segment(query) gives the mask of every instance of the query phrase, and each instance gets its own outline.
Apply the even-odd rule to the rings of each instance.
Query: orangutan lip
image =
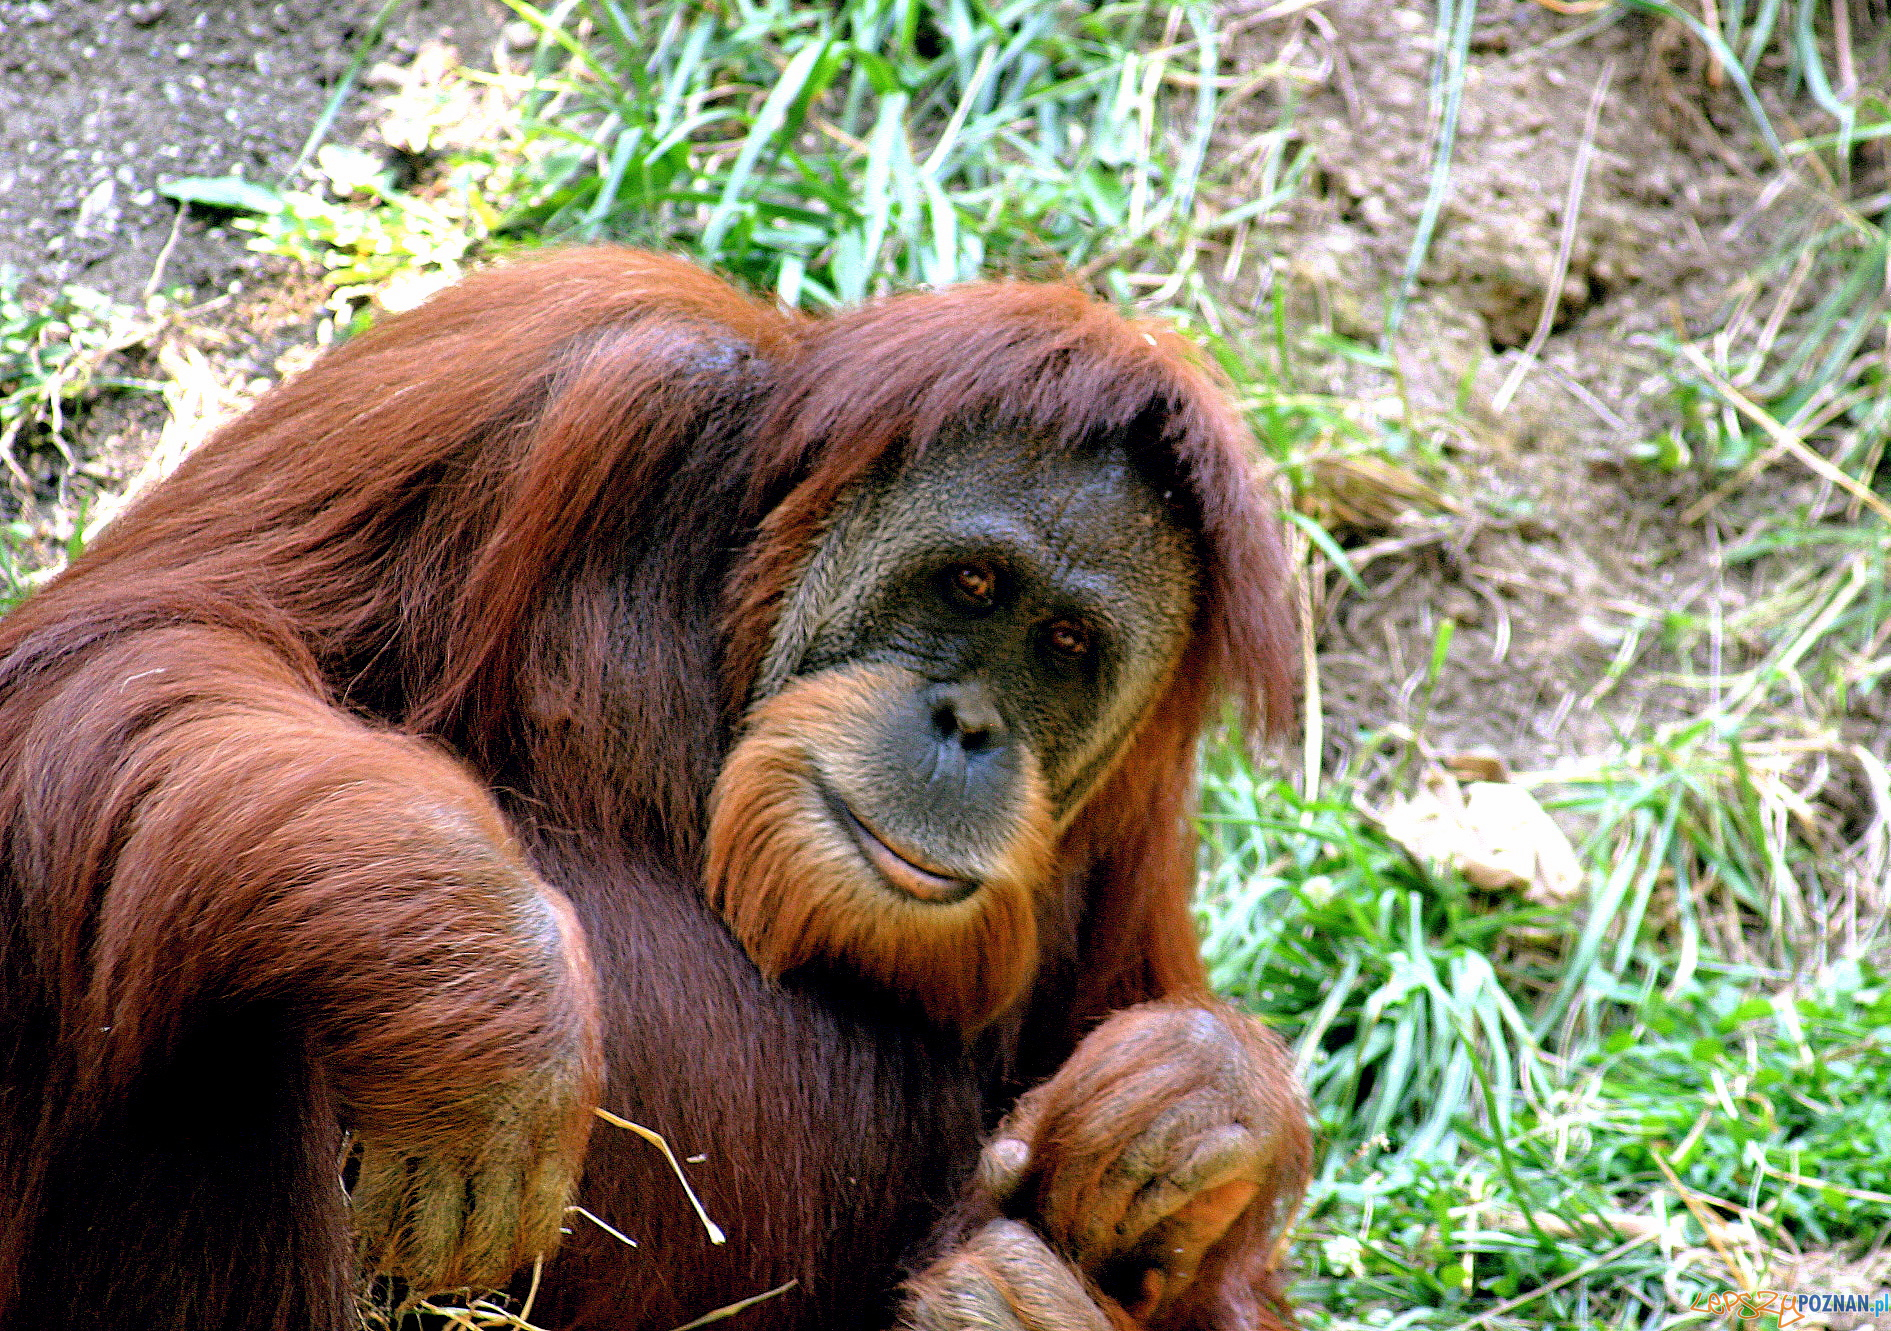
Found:
[[[948,904],[963,900],[978,889],[978,882],[946,875],[921,867],[894,850],[855,815],[845,801],[823,786],[821,793],[839,820],[847,827],[866,860],[896,890],[927,903]]]

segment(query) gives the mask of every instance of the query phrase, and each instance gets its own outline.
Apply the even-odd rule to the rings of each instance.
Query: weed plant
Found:
[[[540,234],[687,248],[787,305],[829,306],[897,286],[940,284],[997,272],[1060,272],[1088,267],[1127,296],[1139,246],[1189,224],[1214,117],[1219,50],[1209,7],[1110,3],[1078,11],[1021,0],[1006,4],[865,0],[822,8],[776,0],[728,5],[589,5],[587,41],[574,37],[570,3],[547,15],[510,0],[545,36],[535,88],[522,107],[530,131],[564,138],[508,225]],[[1198,84],[1182,103],[1170,93],[1176,74]]]
[[[150,328],[132,310],[91,289],[71,285],[37,300],[22,294],[18,272],[0,266],[0,488],[16,498],[32,496],[50,476],[57,487],[77,461],[73,448],[76,417],[98,393],[157,390],[157,383],[111,372],[113,354],[147,337]],[[20,600],[47,571],[41,567],[44,548],[29,522],[10,515],[19,512],[16,503],[0,503],[0,585],[0,614]]]
[[[0,267],[0,461],[14,485],[30,489],[38,478],[28,474],[29,455],[45,450],[55,451],[68,467],[75,465],[70,436],[69,406],[93,390],[149,390],[155,384],[102,372],[107,357],[144,336],[132,310],[88,288],[68,285],[45,299],[28,299],[21,293],[19,273],[9,267]]]
[[[1079,13],[1024,0],[1003,5],[866,0],[819,8],[779,0],[731,5],[568,3],[546,10],[507,0],[541,36],[519,105],[518,137],[508,162],[463,158],[449,186],[424,199],[333,151],[317,160],[325,195],[226,179],[171,182],[173,198],[253,213],[257,249],[322,262],[342,285],[385,280],[402,261],[444,269],[465,255],[452,230],[494,250],[519,242],[611,240],[692,254],[790,306],[828,307],[894,288],[967,280],[989,273],[1092,276],[1125,300],[1146,293],[1138,259],[1167,252],[1179,231],[1228,220],[1196,217],[1196,191],[1214,121],[1220,51],[1210,8],[1110,2]]]

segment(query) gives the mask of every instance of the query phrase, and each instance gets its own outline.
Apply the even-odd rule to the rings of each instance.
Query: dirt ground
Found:
[[[154,393],[103,397],[82,421],[75,469],[47,450],[21,460],[36,484],[30,495],[0,483],[0,517],[25,520],[42,559],[56,558],[82,516],[95,521],[160,448],[167,417],[188,412],[166,443],[181,447],[246,404],[277,378],[309,360],[321,294],[282,261],[251,253],[218,215],[180,208],[157,188],[179,177],[237,175],[268,184],[286,179],[378,11],[382,0],[0,0],[0,270],[12,268],[29,298],[74,283],[137,309],[156,291],[178,296],[164,317],[168,334],[131,348],[114,369],[134,378],[170,379],[180,391],[179,413]],[[508,11],[496,0],[407,0],[384,30],[375,59],[402,63],[430,40],[448,40],[475,60],[501,38]],[[332,136],[347,143],[368,132],[368,89],[339,108]]]
[[[1346,762],[1356,734],[1395,722],[1422,728],[1440,752],[1485,751],[1527,769],[1597,753],[1616,735],[1703,709],[1696,677],[1749,665],[1764,644],[1738,629],[1741,615],[1794,575],[1790,560],[1723,558],[1756,525],[1787,506],[1838,504],[1803,472],[1781,463],[1695,522],[1678,516],[1707,486],[1700,471],[1660,472],[1631,453],[1677,420],[1662,333],[1697,336],[1720,325],[1746,274],[1774,263],[1786,223],[1812,209],[1810,183],[1783,172],[1754,147],[1749,117],[1679,26],[1635,15],[1564,16],[1530,0],[1484,0],[1474,40],[1449,189],[1428,258],[1393,348],[1396,372],[1309,352],[1297,369],[1317,386],[1402,417],[1416,475],[1446,478],[1441,494],[1336,467],[1321,516],[1349,540],[1368,595],[1331,578],[1315,592],[1330,761]],[[155,187],[179,175],[238,173],[273,182],[288,172],[378,2],[0,0],[0,261],[19,268],[29,290],[82,282],[135,304],[151,289],[185,286],[210,330],[200,349],[212,409],[229,410],[305,358],[314,303],[281,264],[244,253],[239,233],[178,213]],[[1276,61],[1287,76],[1257,81],[1228,116],[1219,156],[1238,165],[1228,202],[1260,189],[1266,133],[1285,123],[1314,157],[1296,198],[1245,236],[1220,267],[1236,304],[1287,291],[1296,322],[1375,346],[1427,193],[1434,9],[1375,0],[1335,0],[1274,19],[1254,0],[1235,0],[1223,13],[1237,34],[1228,65],[1238,87]],[[152,448],[166,408],[151,396],[120,399],[93,416],[78,479],[48,472],[24,513],[55,544],[74,494],[120,486]],[[501,37],[504,10],[487,0],[412,0],[380,54],[397,61],[444,34],[474,62]],[[1552,334],[1502,410],[1503,386],[1530,339],[1556,266],[1572,170],[1600,96]],[[1880,697],[1844,719],[1850,740],[1891,752],[1891,711]],[[1457,626],[1447,669],[1429,698],[1422,684],[1439,623]],[[1885,187],[1883,140],[1872,146],[1854,192]],[[1761,79],[1768,108],[1783,126],[1808,112]],[[364,134],[361,93],[336,124],[344,142]]]
[[[1780,248],[1790,222],[1816,209],[1814,182],[1782,172],[1760,148],[1731,86],[1715,88],[1702,47],[1674,24],[1634,14],[1564,16],[1526,0],[1497,0],[1478,9],[1449,191],[1387,374],[1333,356],[1312,367],[1330,389],[1370,402],[1403,392],[1416,451],[1438,450],[1454,483],[1445,498],[1379,494],[1349,507],[1342,474],[1338,504],[1368,596],[1331,577],[1320,598],[1322,672],[1331,760],[1345,761],[1355,731],[1420,720],[1440,751],[1484,750],[1526,769],[1599,752],[1616,735],[1701,712],[1708,699],[1690,677],[1735,671],[1756,661],[1762,641],[1730,625],[1796,573],[1792,559],[1727,560],[1749,531],[1787,509],[1842,510],[1807,472],[1777,465],[1695,522],[1679,515],[1719,480],[1689,468],[1669,474],[1635,460],[1633,450],[1678,420],[1670,380],[1676,357],[1660,335],[1699,337],[1720,327],[1735,301],[1756,296],[1749,273],[1785,275]],[[1276,60],[1309,74],[1296,98],[1264,97],[1236,113],[1225,151],[1251,160],[1248,193],[1261,186],[1255,139],[1289,112],[1318,161],[1230,286],[1237,301],[1284,282],[1301,321],[1377,346],[1428,188],[1428,95],[1435,21],[1432,6],[1333,0],[1299,22],[1257,25],[1242,35],[1239,64],[1257,70]],[[1598,91],[1598,112],[1553,329],[1534,368],[1501,411],[1500,392],[1530,339],[1555,268],[1572,171]],[[1826,128],[1761,68],[1760,94],[1783,135]],[[1891,752],[1891,718],[1881,697],[1845,721],[1852,740]],[[1438,623],[1448,615],[1457,625],[1447,667],[1426,710],[1423,685]],[[1854,191],[1884,188],[1887,156],[1874,150]]]
[[[287,175],[380,4],[379,0],[132,0],[0,0],[0,263],[19,270],[29,291],[79,283],[134,303],[148,290],[182,284],[204,299],[255,279],[266,263],[220,227],[189,217],[160,265],[178,208],[156,188],[177,177],[236,175],[273,183]],[[506,11],[494,0],[409,0],[394,18],[384,55],[398,59],[434,35],[458,42],[469,55],[491,46]],[[337,120],[337,136],[347,140],[363,129],[358,97]]]

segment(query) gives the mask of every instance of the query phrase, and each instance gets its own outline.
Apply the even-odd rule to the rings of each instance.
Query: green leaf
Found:
[[[231,210],[270,214],[281,210],[284,205],[284,196],[279,190],[235,176],[220,177],[185,177],[160,184],[159,193],[182,202]]]
[[[803,48],[790,61],[756,117],[729,173],[719,202],[705,227],[700,245],[704,255],[712,259],[718,256],[722,241],[734,219],[742,196],[763,149],[771,144],[787,120],[791,109],[802,96],[816,65],[827,51],[826,40],[814,40]]]
[[[1334,539],[1317,521],[1293,509],[1284,512],[1287,519],[1302,530],[1330,563],[1360,595],[1367,596],[1371,595],[1347,555]]]
[[[1720,1021],[1719,1028],[1722,1032],[1730,1032],[1746,1022],[1770,1016],[1774,1014],[1774,1007],[1769,999],[1756,997],[1744,1001]]]

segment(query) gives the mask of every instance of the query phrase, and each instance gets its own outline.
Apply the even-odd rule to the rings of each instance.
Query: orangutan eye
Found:
[[[1093,632],[1089,627],[1077,621],[1066,619],[1060,619],[1051,623],[1045,630],[1045,643],[1054,654],[1069,660],[1079,660],[1088,655],[1093,648]]]
[[[953,565],[946,569],[943,578],[944,591],[948,601],[962,610],[988,610],[995,603],[998,587],[998,578],[994,569],[988,564],[970,562]]]

